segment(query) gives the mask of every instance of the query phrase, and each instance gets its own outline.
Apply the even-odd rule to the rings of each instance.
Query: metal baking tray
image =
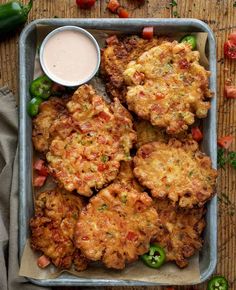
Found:
[[[214,35],[208,25],[203,22],[196,19],[147,19],[42,19],[31,22],[23,31],[20,37],[19,46],[19,73],[20,89],[19,112],[19,216],[19,259],[21,259],[26,240],[29,236],[29,220],[33,213],[32,184],[32,150],[31,134],[32,130],[31,119],[27,114],[26,109],[27,102],[30,98],[28,91],[29,84],[33,77],[34,61],[36,46],[36,25],[48,25],[54,28],[65,25],[75,25],[87,29],[100,29],[121,31],[125,33],[140,33],[144,26],[154,26],[157,34],[174,34],[177,32],[204,32],[208,33],[208,40],[206,48],[206,52],[209,60],[209,68],[211,72],[210,81],[210,89],[214,92],[214,97],[211,102],[211,108],[207,117],[203,122],[204,140],[202,146],[203,151],[211,157],[215,169],[217,164],[216,127],[217,122],[216,103],[216,52]],[[208,208],[206,217],[207,221],[207,225],[204,233],[205,237],[205,241],[202,249],[200,253],[200,272],[201,282],[205,281],[214,271],[217,261],[217,200],[215,196],[208,204]],[[112,279],[92,279],[79,278],[68,274],[64,274],[55,279],[47,279],[43,280],[29,279],[33,283],[44,286],[68,285],[75,286],[106,286],[110,285],[123,286],[157,286],[162,284]]]

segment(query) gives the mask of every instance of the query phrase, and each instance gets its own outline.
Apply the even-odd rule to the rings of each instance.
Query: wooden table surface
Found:
[[[231,78],[236,86],[236,61],[231,61],[223,59],[223,44],[229,33],[236,28],[236,7],[233,6],[236,0],[214,0],[210,1],[204,0],[177,0],[178,4],[177,7],[171,8],[169,4],[171,0],[146,0],[143,6],[139,6],[137,0],[120,0],[121,4],[128,8],[130,12],[130,17],[142,17],[169,18],[178,16],[182,18],[198,18],[209,24],[214,31],[217,42],[218,86],[218,91],[217,95],[218,103],[218,135],[221,136],[232,134],[236,137],[236,100],[226,100],[223,96],[223,88],[226,79]],[[216,273],[225,276],[228,280],[230,285],[230,289],[236,289],[236,186],[236,171],[226,166],[225,170],[219,170],[218,189],[218,195],[222,197],[219,203],[218,236],[218,263]],[[117,17],[106,10],[106,0],[97,0],[95,7],[87,11],[78,9],[75,4],[75,0],[36,0],[29,16],[29,21],[40,18],[61,17],[59,18],[102,17]],[[0,43],[0,85],[8,85],[17,96],[18,92],[18,39],[19,33],[17,33],[1,42]],[[156,287],[105,287],[105,289],[125,289],[129,290],[140,289],[160,289]],[[190,289],[206,289],[206,284],[201,284]],[[236,150],[236,144],[235,139],[231,149]],[[189,287],[179,287],[175,289],[189,289]],[[6,2],[5,0],[0,0],[0,4]],[[228,197],[229,201],[224,197]]]

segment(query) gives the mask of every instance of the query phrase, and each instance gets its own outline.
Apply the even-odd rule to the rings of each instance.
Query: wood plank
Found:
[[[218,91],[217,95],[218,103],[218,132],[219,136],[231,134],[236,135],[236,109],[235,100],[227,100],[223,98],[223,91],[225,80],[229,78],[236,84],[236,62],[223,59],[223,44],[229,33],[236,28],[236,10],[233,6],[234,1],[230,0],[221,1],[217,0],[208,1],[204,0],[193,1],[187,0],[178,1],[178,7],[170,9],[169,0],[152,0],[146,1],[145,5],[139,7],[136,0],[131,1],[125,0],[120,1],[130,12],[131,17],[155,17],[159,18],[168,17],[174,17],[174,10],[181,17],[201,19],[209,24],[215,34],[217,42],[218,64]],[[230,208],[236,207],[236,173],[230,168],[226,166],[225,170],[219,170],[218,194],[228,196],[232,205],[226,205],[223,201],[219,205],[219,210],[220,214],[218,222],[219,228],[218,243],[218,258],[217,273],[225,276],[229,279],[230,285],[230,289],[236,289],[236,214],[232,215]],[[29,16],[29,21],[39,18],[54,17],[73,17],[77,18],[84,17],[117,17],[106,10],[106,1],[102,0],[97,2],[93,9],[86,11],[77,8],[74,0],[43,0],[34,2],[34,7]],[[2,41],[0,39],[0,85],[8,85],[16,95],[18,91],[18,40],[19,33]],[[131,287],[106,287],[106,289],[112,290],[161,289],[156,287],[143,287],[139,288]],[[206,284],[192,288],[201,290],[206,289]],[[236,150],[236,142],[234,142],[231,150]],[[178,287],[178,289],[190,289],[187,287]],[[0,3],[5,3],[5,0],[0,0]]]

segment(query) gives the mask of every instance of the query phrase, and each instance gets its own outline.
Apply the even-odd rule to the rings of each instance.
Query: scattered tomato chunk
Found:
[[[47,177],[45,176],[39,175],[40,176],[36,176],[34,179],[33,184],[35,187],[42,187],[43,186],[45,182]]]
[[[200,127],[192,127],[191,130],[192,136],[195,141],[200,142],[203,138],[203,134],[199,128]]]
[[[114,44],[118,44],[119,43],[118,39],[116,35],[111,35],[113,36],[109,36],[106,40],[106,43],[109,45]]]
[[[101,111],[98,115],[99,118],[105,121],[109,121],[111,118],[111,116],[107,113],[102,111],[102,113]]]
[[[228,40],[232,43],[236,44],[236,31],[233,32],[229,35]]]
[[[95,4],[96,0],[76,0],[76,3],[80,8],[84,9],[88,9],[90,8]]]
[[[148,40],[153,38],[154,34],[154,27],[150,26],[148,27],[144,27],[142,33],[143,40],[144,39],[148,39]]]
[[[42,255],[42,256],[38,258],[37,263],[37,264],[40,268],[44,268],[47,267],[50,263],[50,262],[49,258],[44,255]]]
[[[109,0],[108,5],[107,3],[107,7],[111,12],[115,13],[120,6],[120,3],[116,0]]]
[[[134,241],[138,238],[136,233],[135,233],[131,231],[129,231],[126,237],[128,239],[126,240]]]
[[[230,135],[228,136],[226,136],[219,138],[217,142],[219,146],[225,149],[228,149],[232,143],[234,139],[234,137]]]
[[[224,90],[224,96],[227,98],[234,98],[232,99],[236,98],[236,86],[229,86],[225,85]]]
[[[41,159],[39,159],[35,161],[34,166],[33,166],[35,170],[36,170],[39,175],[44,176],[48,176],[48,172],[47,168],[44,163],[45,163],[45,161]]]
[[[128,12],[125,8],[121,7],[119,7],[117,11],[118,12],[118,16],[121,18],[128,18],[129,17],[129,13]]]

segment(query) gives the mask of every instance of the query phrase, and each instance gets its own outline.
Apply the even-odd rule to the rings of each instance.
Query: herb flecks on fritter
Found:
[[[158,219],[156,211],[152,206],[153,202],[147,193],[138,191],[129,185],[127,186],[123,183],[117,182],[110,185],[106,188],[102,190],[95,196],[91,198],[89,204],[82,212],[76,228],[75,237],[76,244],[81,250],[84,256],[94,261],[102,261],[107,268],[123,269],[126,263],[134,262],[141,255],[148,251],[151,238],[156,234]]]
[[[87,260],[80,252],[80,250],[75,248],[73,240],[74,238],[74,231],[80,212],[85,205],[83,200],[79,197],[57,188],[55,189],[43,192],[38,195],[35,202],[35,216],[30,220],[31,234],[31,247],[36,250],[42,251],[45,256],[48,257],[55,266],[60,268],[67,269],[71,267],[73,263],[77,271],[81,271],[87,269]]]
[[[213,196],[217,175],[216,170],[212,168],[211,161],[209,157],[199,151],[197,143],[192,140],[181,141],[176,139],[170,139],[168,144],[160,142],[152,142],[144,145],[138,150],[137,154],[134,158],[134,174],[142,185],[150,189],[153,197],[162,198],[162,199],[167,198],[171,200],[173,204],[183,207],[191,208],[195,206],[201,207]]]
[[[113,98],[115,97],[119,98],[121,102],[124,102],[127,89],[124,81],[123,74],[128,64],[132,60],[136,60],[143,52],[148,50],[157,45],[161,42],[161,39],[154,38],[151,40],[145,40],[137,36],[131,36],[120,38],[114,35],[108,38],[107,42],[107,46],[103,49],[102,53],[101,64],[101,72],[103,77],[105,78],[107,91]]]
[[[201,235],[205,226],[204,215],[206,211],[204,207],[200,208],[190,209],[186,209],[175,207],[166,199],[164,200],[154,199],[154,206],[157,211],[159,219],[157,235],[154,241],[164,248],[166,255],[167,261],[175,261],[177,265],[181,268],[185,267],[189,264],[187,258],[191,257],[201,248],[203,241]]]
[[[52,138],[50,131],[52,126],[54,122],[60,116],[66,113],[66,103],[69,99],[63,98],[51,97],[49,100],[45,101],[40,105],[39,110],[39,114],[33,119],[32,124],[33,128],[32,133],[32,138],[35,149],[40,152],[47,152]]]
[[[199,63],[199,51],[192,51],[188,44],[175,42],[165,42],[145,52],[135,61],[131,61],[128,66],[123,75],[128,86],[128,90],[126,96],[126,101],[130,110],[134,112],[140,117],[150,121],[153,125],[165,128],[168,134],[176,134],[188,129],[188,126],[194,123],[195,117],[202,118],[206,118],[210,104],[208,100],[211,96],[209,89],[208,78],[210,73],[203,68]]]
[[[51,173],[63,187],[69,191],[77,190],[78,193],[85,196],[91,196],[94,189],[99,189],[115,179],[119,171],[120,161],[130,159],[130,150],[136,140],[136,134],[134,130],[131,116],[127,110],[121,105],[117,98],[111,104],[107,104],[101,96],[97,95],[93,88],[88,85],[83,85],[76,91],[67,105],[69,116],[56,121],[54,127],[58,127],[69,128],[62,131],[66,134],[56,136],[52,141],[48,152],[46,156],[49,164],[49,169]]]

